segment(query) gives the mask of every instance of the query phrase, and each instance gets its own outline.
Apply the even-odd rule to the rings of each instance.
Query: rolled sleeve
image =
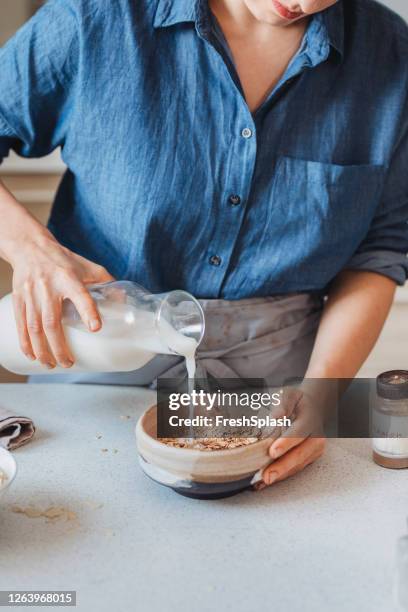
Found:
[[[73,76],[78,59],[78,46],[76,20],[69,3],[58,0],[51,0],[28,22],[17,33],[0,51],[0,163],[12,149],[24,157],[40,157],[46,155],[62,144],[70,114],[71,97]]]
[[[13,132],[11,127],[6,123],[4,119],[0,115],[0,165],[6,156],[7,157],[9,152],[12,147],[13,143]]]
[[[346,267],[349,269],[370,271],[375,272],[388,277],[393,280],[399,285],[404,285],[408,276],[408,259],[406,254],[392,251],[387,251],[383,250],[373,251],[369,251],[358,253],[353,256]]]
[[[407,257],[408,249],[408,105],[404,118],[404,125],[393,155],[392,162],[389,167],[381,200],[366,237],[345,267],[349,269],[354,269],[372,271],[389,277],[399,285],[403,285],[408,277],[408,261]]]

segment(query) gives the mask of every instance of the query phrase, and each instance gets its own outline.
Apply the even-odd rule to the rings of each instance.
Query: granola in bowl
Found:
[[[190,438],[159,438],[159,441],[171,447],[205,451],[205,452],[231,449],[249,445],[258,441],[257,437],[242,438],[234,437],[229,437],[217,438],[198,438],[194,439]]]

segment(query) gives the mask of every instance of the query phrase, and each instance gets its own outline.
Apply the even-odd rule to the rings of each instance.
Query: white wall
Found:
[[[382,3],[386,5],[393,10],[399,13],[408,21],[408,1],[406,0],[382,0]]]
[[[0,0],[0,45],[1,47],[32,14],[35,9],[41,4],[40,0]],[[58,172],[63,169],[58,152],[46,159],[38,160],[23,160],[12,153],[10,157],[1,168],[1,172],[18,172],[22,171],[37,172]]]
[[[0,0],[0,45],[2,45],[20,26],[30,16],[32,7],[31,0]]]

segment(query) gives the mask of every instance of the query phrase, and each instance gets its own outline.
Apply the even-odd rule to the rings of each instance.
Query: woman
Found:
[[[181,2],[137,0],[51,0],[0,52],[0,157],[12,149],[25,156],[43,156],[60,145],[68,168],[57,194],[48,229],[42,228],[2,186],[0,194],[0,254],[12,265],[15,314],[23,353],[52,369],[57,363],[68,369],[74,362],[61,328],[61,304],[64,297],[72,300],[89,330],[97,332],[102,323],[85,285],[117,278],[135,280],[155,292],[183,287],[203,300],[210,332],[199,356],[204,367],[221,375],[277,376],[289,373],[324,378],[354,377],[372,349],[392,304],[396,284],[404,284],[407,271],[407,88],[408,30],[400,18],[371,0],[221,0]],[[274,463],[263,472],[265,485],[289,476],[319,457],[325,445],[322,439],[281,438],[270,447]],[[132,377],[132,383],[149,382],[172,365],[159,360],[153,371]],[[329,296],[322,310],[322,296]]]

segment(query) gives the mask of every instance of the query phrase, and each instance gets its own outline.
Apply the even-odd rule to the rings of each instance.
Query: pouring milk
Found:
[[[189,379],[195,376],[195,355],[200,339],[182,333],[174,328],[165,318],[161,316],[159,326],[156,313],[128,303],[116,302],[107,300],[97,300],[98,307],[103,323],[101,330],[95,333],[89,332],[78,317],[64,317],[62,322],[67,341],[75,358],[75,363],[68,371],[83,372],[125,372],[140,369],[158,354],[176,354],[185,357]],[[58,366],[52,370],[47,370],[37,361],[29,361],[20,349],[13,309],[12,296],[9,295],[0,300],[0,364],[5,368],[17,374],[27,375],[45,373],[49,374],[67,372],[67,370]]]

